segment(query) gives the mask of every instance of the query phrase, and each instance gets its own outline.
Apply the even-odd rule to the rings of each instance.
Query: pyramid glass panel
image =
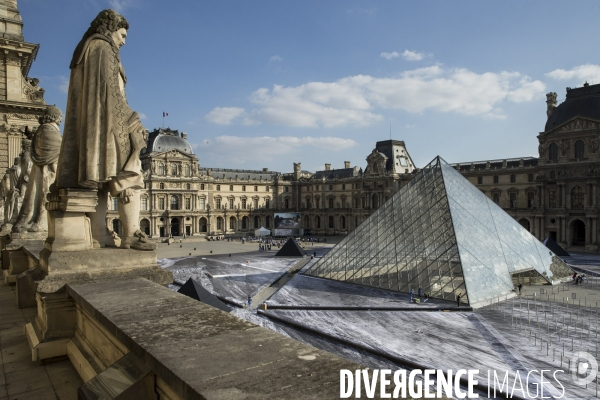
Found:
[[[511,274],[534,270],[548,282],[570,276],[570,268],[505,212],[440,157],[438,156],[334,248],[305,273],[309,275],[408,293],[420,287],[433,298],[454,301],[459,293],[463,294],[462,301],[473,306],[482,305],[495,299],[512,293],[514,286]]]

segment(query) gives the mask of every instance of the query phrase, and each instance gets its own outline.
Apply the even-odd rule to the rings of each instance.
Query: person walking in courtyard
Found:
[[[518,287],[518,294],[521,295],[522,291],[522,283],[519,283],[517,287]]]
[[[418,298],[421,299],[423,292],[422,293],[422,289],[420,286],[418,289]]]
[[[247,303],[248,304],[248,308],[251,308],[252,302],[252,298],[249,294],[248,296]]]
[[[412,304],[414,297],[414,289],[411,288],[410,291],[410,301]]]
[[[460,303],[462,295],[463,294],[458,294],[457,297],[457,307],[460,307]]]

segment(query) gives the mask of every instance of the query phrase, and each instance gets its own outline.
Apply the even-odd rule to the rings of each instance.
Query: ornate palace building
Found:
[[[598,174],[600,170],[599,142],[600,126],[600,85],[586,85],[572,89],[567,87],[565,101],[557,106],[556,93],[548,93],[547,98],[547,112],[548,118],[544,131],[539,133],[539,158],[529,157],[461,163],[454,165],[458,170],[539,239],[550,237],[556,240],[562,247],[598,251]]]
[[[146,177],[146,187],[142,195],[141,227],[149,235],[158,236],[251,234],[261,226],[272,230],[274,214],[285,212],[301,213],[301,224],[305,233],[321,235],[344,235],[353,229],[418,172],[403,141],[388,140],[379,142],[366,158],[367,164],[364,170],[347,162],[338,170],[327,163],[324,170],[314,172],[302,171],[300,163],[294,163],[293,173],[281,173],[267,170],[215,169],[200,166],[184,133],[168,129],[159,129],[150,133],[148,147],[141,156]],[[492,199],[540,240],[551,237],[564,247],[598,251],[598,191],[600,115],[600,85],[586,85],[580,88],[567,89],[566,101],[557,106],[555,93],[548,94],[548,119],[544,131],[539,134],[539,156],[460,163],[454,165],[467,179]],[[120,231],[118,215],[115,211],[111,216],[115,230]]]

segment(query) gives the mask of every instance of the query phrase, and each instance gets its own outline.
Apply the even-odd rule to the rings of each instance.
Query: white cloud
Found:
[[[384,52],[382,52],[379,56],[388,60],[392,60],[391,59],[400,57],[400,55],[398,52],[394,51],[390,53]]]
[[[69,82],[69,78],[65,76],[60,76],[58,77],[60,84],[59,82],[58,88],[61,92],[67,94],[68,92]]]
[[[425,56],[425,54],[423,53],[414,52],[409,50],[405,50],[402,54],[402,57],[409,61],[417,61],[422,60]]]
[[[269,61],[272,62],[279,62],[283,61],[282,57],[278,55],[273,55],[275,56],[271,56]]]
[[[410,113],[421,113],[426,111],[447,112],[491,118],[506,118],[499,106],[503,101],[518,103],[530,101],[538,97],[543,97],[545,86],[540,80],[533,81],[517,72],[484,73],[479,74],[466,69],[445,69],[437,65],[403,72],[399,76],[390,78],[377,78],[366,75],[349,76],[334,82],[311,82],[295,87],[276,85],[271,89],[261,88],[250,95],[250,102],[256,107],[249,111],[237,107],[213,109],[205,118],[209,121],[221,124],[241,123],[246,125],[263,123],[296,127],[317,127],[368,126],[384,118],[376,109],[404,110]]]
[[[213,154],[218,155],[220,161],[224,161],[222,157],[227,157],[229,162],[237,164],[241,164],[251,161],[256,161],[256,154],[261,154],[262,160],[266,161],[278,159],[283,155],[290,154],[297,155],[304,151],[318,150],[337,151],[341,151],[358,145],[354,140],[334,137],[314,137],[310,136],[298,137],[291,136],[273,137],[268,136],[256,137],[219,136],[214,138],[205,140],[202,144],[197,146],[195,151],[202,153],[209,157]]]
[[[108,2],[111,8],[120,13],[124,11],[125,9],[133,6],[137,4],[137,0],[108,0]]]
[[[139,112],[141,113],[138,113],[140,120],[144,120],[147,119],[147,115],[143,113]]]
[[[554,79],[561,80],[567,80],[576,79],[582,81],[594,82],[599,83],[600,81],[600,66],[592,64],[587,64],[575,67],[570,70],[557,69],[545,74],[547,76]]]
[[[244,109],[237,107],[216,107],[205,116],[205,119],[210,122],[222,125],[227,125],[231,124],[233,120],[240,116],[244,114]]]

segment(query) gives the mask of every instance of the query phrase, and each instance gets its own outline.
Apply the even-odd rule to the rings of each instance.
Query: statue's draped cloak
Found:
[[[31,158],[34,164],[41,166],[49,165],[57,161],[59,155],[62,139],[59,130],[54,126],[50,124],[42,124],[36,132],[32,141],[31,154]]]
[[[56,183],[59,188],[74,187],[97,189],[99,183],[109,182],[113,196],[128,188],[138,189],[143,188],[139,151],[145,147],[143,128],[136,113],[129,108],[122,87],[125,81],[125,76],[119,57],[118,49],[108,37],[96,33],[77,47],[71,67],[65,125],[57,173]]]

